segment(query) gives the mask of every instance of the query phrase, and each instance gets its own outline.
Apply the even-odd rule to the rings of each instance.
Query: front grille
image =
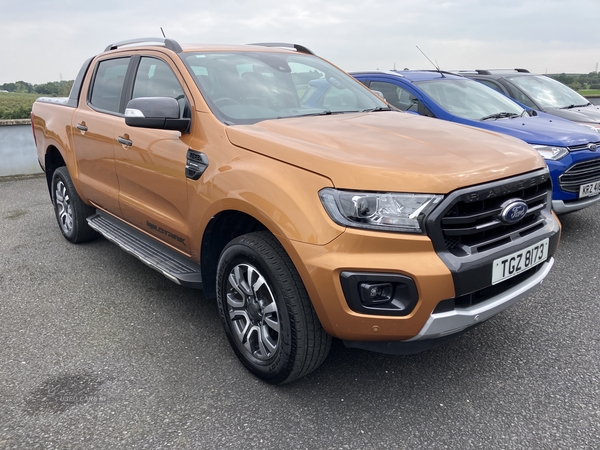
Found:
[[[600,181],[600,157],[598,158],[577,163],[566,170],[563,174],[559,176],[559,182],[560,188],[564,191],[574,193],[579,193],[580,186],[584,184]]]
[[[590,149],[590,145],[595,145],[598,147],[600,147],[600,142],[592,142],[594,143],[589,143],[573,146],[566,147],[570,150],[568,151],[573,151],[588,150]]]
[[[544,227],[546,220],[543,211],[547,209],[551,193],[551,182],[547,171],[536,175],[531,175],[466,189],[456,192],[445,200],[449,204],[442,206],[443,212],[441,218],[437,218],[444,244],[445,250],[459,257],[487,251],[524,237]],[[506,224],[500,218],[504,204],[510,200],[522,200],[528,205],[528,211],[521,221],[513,224]]]

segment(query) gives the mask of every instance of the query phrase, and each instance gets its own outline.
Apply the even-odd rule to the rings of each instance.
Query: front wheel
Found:
[[[328,354],[332,339],[323,329],[310,302],[307,292],[291,260],[274,236],[267,232],[258,232],[240,236],[229,243],[222,252],[217,273],[217,300],[226,335],[237,356],[250,371],[260,378],[272,384],[283,384],[302,377],[320,366]]]
[[[94,214],[95,209],[83,203],[74,186],[66,167],[63,166],[56,169],[52,178],[52,199],[58,224],[63,235],[66,239],[74,243],[84,242],[92,239],[96,236],[96,232],[88,226],[86,218]]]

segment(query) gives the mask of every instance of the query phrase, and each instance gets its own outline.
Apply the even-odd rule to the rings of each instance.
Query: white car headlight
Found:
[[[424,233],[423,222],[425,218],[444,197],[440,195],[430,194],[398,193],[380,193],[345,191],[329,188],[324,188],[319,193],[320,199],[331,219],[340,225],[344,226],[384,231],[419,233]]]
[[[569,154],[568,148],[562,147],[552,146],[536,145],[532,145],[543,157],[544,159],[551,160],[558,160],[564,157]]]

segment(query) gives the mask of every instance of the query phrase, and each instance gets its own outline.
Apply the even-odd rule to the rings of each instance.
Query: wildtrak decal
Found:
[[[182,244],[185,244],[185,238],[180,237],[148,221],[146,223],[149,228],[170,238],[173,239]]]

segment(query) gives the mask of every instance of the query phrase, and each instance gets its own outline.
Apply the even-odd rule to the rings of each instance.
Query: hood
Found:
[[[522,117],[510,118],[506,118],[495,120],[489,120],[482,122],[474,122],[475,126],[489,130],[508,134],[531,144],[548,145],[566,147],[581,145],[600,141],[600,133],[586,126],[556,117],[550,114],[539,112],[537,116],[531,116],[525,115]]]
[[[379,112],[330,115],[262,121],[253,125],[239,125],[227,127],[226,132],[232,144],[328,177],[337,188],[378,191],[416,192],[445,194],[455,189],[512,176],[544,167],[544,161],[536,151],[526,144],[511,137],[435,119],[397,112]]]
[[[545,109],[547,113],[569,120],[577,122],[600,124],[600,105],[589,105],[584,107],[576,107],[569,109],[549,108]]]

